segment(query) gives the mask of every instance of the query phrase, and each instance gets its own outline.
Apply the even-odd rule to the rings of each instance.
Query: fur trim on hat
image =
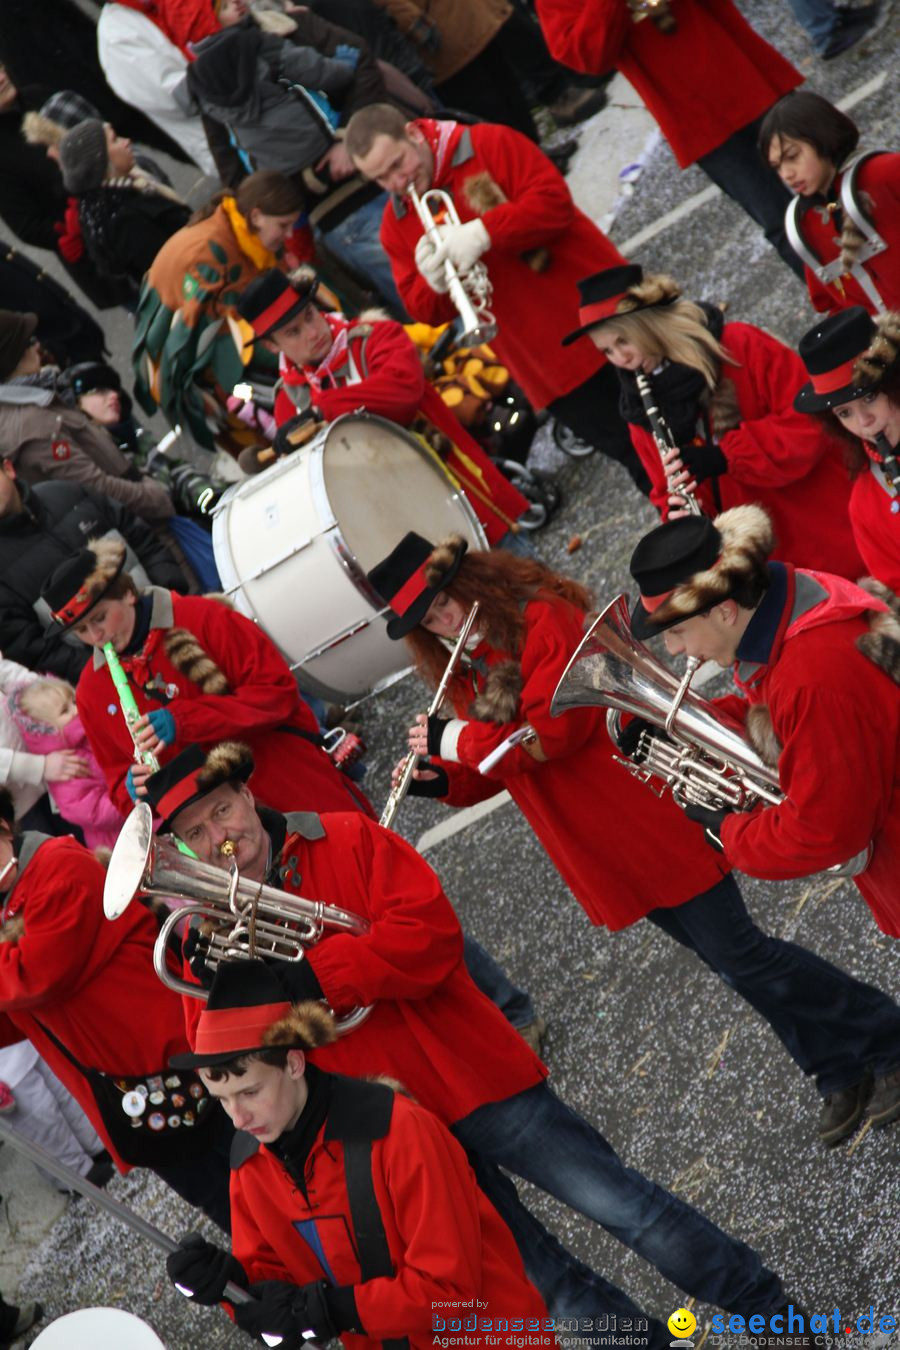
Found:
[[[873,577],[861,578],[858,585],[869,594],[888,605],[888,612],[878,611],[869,616],[869,632],[856,639],[856,647],[863,655],[886,673],[896,683],[900,684],[900,596]]]
[[[25,929],[24,914],[18,914],[7,919],[0,927],[0,943],[17,943],[24,934]]]
[[[199,687],[202,693],[210,695],[223,695],[230,692],[226,677],[202,647],[194,634],[183,628],[172,628],[167,633],[164,644],[165,653],[174,666]]]
[[[877,332],[869,348],[856,359],[853,369],[853,381],[856,386],[863,386],[879,382],[887,371],[897,360],[900,355],[900,312],[890,311],[875,317],[875,321]]]
[[[721,555],[713,567],[697,573],[687,582],[675,588],[671,596],[656,609],[653,615],[654,623],[666,623],[695,615],[729,598],[737,588],[762,571],[775,546],[775,537],[771,519],[763,508],[755,504],[745,504],[727,510],[716,517],[714,523],[722,539]]]
[[[737,388],[733,380],[723,374],[712,392],[709,402],[709,411],[710,427],[714,436],[718,439],[727,432],[738,428],[742,420]]]
[[[55,147],[59,145],[66,133],[67,128],[40,113],[31,111],[25,114],[21,124],[21,131],[27,143],[49,147]]]
[[[424,575],[428,587],[435,587],[439,586],[443,578],[456,561],[460,551],[464,544],[462,536],[455,534],[445,538],[435,547],[426,562]]]
[[[664,274],[645,275],[641,282],[629,287],[618,304],[616,313],[624,314],[636,309],[669,303],[679,298],[682,294],[681,289],[671,276]]]
[[[268,1028],[263,1037],[263,1044],[268,1047],[280,1046],[313,1049],[333,1042],[337,1036],[335,1020],[331,1012],[320,1002],[309,1000],[293,1005],[289,1013]]]
[[[485,678],[484,686],[471,705],[471,714],[476,720],[506,723],[517,719],[522,686],[522,674],[520,666],[515,661],[506,661],[490,667]]]
[[[204,767],[197,773],[197,785],[203,792],[207,792],[220,785],[238,778],[248,778],[254,766],[254,758],[251,750],[245,743],[226,741],[215,746],[208,752]]]
[[[488,211],[507,202],[508,198],[499,185],[487,170],[471,175],[462,182],[462,196],[474,213],[481,218]],[[542,272],[546,270],[551,260],[549,249],[543,246],[538,246],[520,254],[521,258],[534,272]]]
[[[770,710],[766,704],[761,703],[752,706],[748,710],[745,726],[748,738],[753,748],[768,767],[776,769],[783,748],[774,731]]]
[[[122,569],[127,551],[123,543],[113,538],[101,538],[88,541],[87,548],[94,554],[96,561],[94,568],[85,579],[82,587],[91,593],[104,591]]]

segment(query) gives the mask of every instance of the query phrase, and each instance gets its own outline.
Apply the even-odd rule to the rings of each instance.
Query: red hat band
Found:
[[[198,795],[203,795],[198,781],[202,768],[190,773],[173,785],[171,789],[160,797],[155,808],[158,815],[165,820],[171,819],[187,801]]]
[[[818,374],[811,374],[810,378],[813,389],[816,394],[827,395],[846,386],[854,386],[854,368],[858,357],[854,357],[831,370]]]
[[[74,623],[96,603],[98,598],[87,588],[81,587],[76,593],[63,607],[52,614],[53,619],[61,624],[70,625]]]
[[[226,1054],[232,1051],[237,1054],[244,1050],[263,1045],[265,1035],[271,1026],[289,1013],[292,1006],[287,1000],[279,1003],[221,1009],[204,1009],[199,1019],[194,1051],[197,1056]]]
[[[390,606],[397,615],[403,617],[410,608],[429,586],[426,577],[426,569],[429,561],[428,560],[419,566],[390,600]]]
[[[629,292],[625,290],[616,295],[579,308],[579,320],[582,327],[598,323],[604,319],[616,316],[618,305]]]
[[[300,294],[288,285],[280,296],[275,300],[264,310],[250,320],[252,327],[257,334],[266,333],[271,330],[286,313],[297,305],[303,298]]]

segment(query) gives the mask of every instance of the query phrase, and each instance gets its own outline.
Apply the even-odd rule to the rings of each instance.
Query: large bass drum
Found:
[[[79,1310],[56,1319],[32,1343],[32,1350],[165,1350],[164,1344],[146,1322],[120,1309],[98,1307]]]
[[[454,532],[463,535],[475,549],[487,547],[483,530],[469,503],[438,460],[419,440],[392,422],[360,412],[338,418],[307,444],[261,473],[230,488],[218,503],[213,524],[213,548],[223,586],[238,610],[259,623],[286,656],[303,689],[327,699],[349,701],[387,684],[409,666],[405,643],[391,641],[386,634],[386,612],[365,576],[411,529],[436,542]]]

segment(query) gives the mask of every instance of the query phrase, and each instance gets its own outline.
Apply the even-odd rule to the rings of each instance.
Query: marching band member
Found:
[[[644,1316],[629,1297],[568,1253],[519,1201],[513,1186],[497,1170],[499,1166],[536,1184],[605,1228],[698,1298],[736,1311],[768,1314],[786,1304],[781,1282],[746,1245],[723,1233],[691,1207],[621,1162],[601,1134],[555,1095],[545,1081],[546,1069],[468,976],[462,960],[463,938],[456,916],[433,871],[408,843],[359,813],[281,814],[257,806],[245,784],[253,762],[245,746],[225,743],[208,754],[186,750],[148,780],[149,797],[162,821],[204,861],[228,868],[221,847],[230,839],[241,875],[354,912],[370,921],[369,933],[359,936],[328,929],[300,963],[272,963],[291,1001],[323,998],[340,1018],[357,1006],[373,1005],[369,1018],[333,1043],[308,1052],[315,1067],[356,1076],[387,1075],[403,1083],[419,1102],[445,1122],[469,1153],[481,1185],[512,1230],[529,1274],[555,1317]],[[195,978],[208,980],[203,941],[190,934],[185,951]],[[658,1350],[670,1343],[664,1328],[650,1318],[648,1344]]]
[[[236,1324],[254,1336],[281,1335],[283,1346],[301,1346],[303,1332],[325,1342],[339,1335],[350,1350],[377,1350],[385,1340],[406,1338],[411,1347],[431,1346],[442,1319],[479,1317],[469,1343],[481,1345],[500,1317],[519,1318],[538,1346],[557,1344],[546,1308],[527,1276],[509,1230],[479,1187],[461,1146],[433,1114],[409,1098],[397,1084],[340,1077],[308,1063],[306,1053],[335,1039],[334,1020],[318,1002],[291,1002],[275,972],[261,961],[240,961],[220,966],[198,1025],[196,1054],[175,1057],[173,1069],[194,1068],[238,1129],[232,1156],[233,1241],[230,1254],[192,1232],[165,1263],[177,1288],[202,1305],[221,1301],[228,1280],[248,1289],[254,1301],[233,1306]],[[516,1344],[509,1333],[491,1338],[498,1345]]]
[[[77,706],[95,755],[106,776],[110,795],[123,814],[128,814],[151,769],[135,760],[135,751],[152,754],[164,762],[187,744],[211,745],[221,737],[223,726],[246,737],[258,757],[257,786],[261,799],[276,806],[325,804],[336,809],[371,811],[363,792],[338,771],[322,747],[315,717],[302,700],[286,662],[260,627],[221,601],[204,597],[187,597],[153,586],[140,591],[124,567],[125,549],[115,540],[98,540],[59,565],[46,581],[42,593],[57,623],[95,650],[77,685]],[[142,717],[134,740],[118,704],[102,647],[111,641],[130,681]]]
[[[778,880],[809,875],[872,849],[871,862],[855,880],[882,931],[900,937],[900,727],[900,625],[883,600],[838,577],[772,561],[772,524],[761,507],[745,506],[724,513],[714,522],[703,516],[668,522],[642,538],[631,559],[631,571],[642,592],[632,616],[632,630],[640,639],[663,632],[667,650],[733,667],[734,681],[750,705],[733,696],[723,701],[728,711],[746,719],[748,733],[764,761],[777,767],[785,801],[750,813],[712,812],[689,806],[688,813],[707,827],[709,838],[734,865],[751,874]],[[896,1073],[894,1089],[900,1114],[900,1073]]]
[[[864,306],[870,313],[900,308],[900,154],[858,150],[859,130],[851,118],[817,94],[800,89],[785,96],[771,109],[760,126],[758,145],[764,159],[797,198],[787,206],[799,240],[807,285],[814,308],[826,313],[856,305]],[[887,247],[859,260],[862,247],[879,238]],[[829,280],[818,274],[820,269],[829,270]]]
[[[853,484],[850,501],[850,518],[855,540],[870,575],[900,593],[900,466],[896,460],[900,435],[900,312],[888,312],[873,320],[863,308],[855,306],[831,316],[806,333],[798,347],[811,379],[795,396],[795,408],[836,429],[847,447]]]
[[[581,282],[581,325],[563,341],[567,344],[586,335],[616,369],[620,388],[620,405],[635,447],[652,482],[651,499],[665,519],[685,513],[684,499],[672,488],[691,490],[708,514],[748,501],[759,501],[773,517],[779,557],[854,578],[860,576],[863,562],[855,545],[848,514],[850,487],[839,443],[827,430],[796,412],[792,400],[804,381],[803,364],[792,350],[758,327],[725,320],[718,307],[684,300],[676,283],[665,274],[644,275],[640,265],[610,268]],[[653,398],[679,449],[661,458],[636,381],[640,372],[650,381]]]
[[[92,853],[69,836],[52,839],[35,832],[18,833],[11,796],[0,788],[0,1010],[32,1044],[84,1110],[123,1173],[130,1169],[120,1151],[135,1133],[153,1135],[143,1144],[149,1151],[166,1137],[170,1160],[147,1164],[191,1204],[199,1205],[224,1229],[228,1230],[228,1164],[231,1130],[216,1112],[204,1125],[201,1149],[193,1145],[193,1133],[201,1122],[186,1115],[195,1099],[186,1079],[177,1085],[183,1096],[176,1102],[173,1087],[164,1082],[170,1057],[187,1049],[181,1000],[162,986],[153,971],[152,954],[158,926],[143,905],[135,905],[114,925],[104,918],[102,902],[104,871]],[[138,1096],[138,1105],[128,1110],[124,1086],[117,1093],[110,1087],[124,1075],[144,1077],[143,1108],[136,1087],[127,1095]],[[104,1108],[96,1079],[105,1078],[108,1094],[120,1104]]]
[[[900,1044],[900,1010],[890,999],[805,950],[764,933],[753,922],[727,866],[714,871],[698,849],[688,821],[669,796],[657,797],[615,763],[602,708],[579,709],[556,719],[549,714],[550,699],[581,637],[589,598],[583,587],[538,563],[498,553],[469,553],[458,538],[436,547],[412,533],[368,576],[395,614],[387,628],[393,638],[406,637],[423,678],[434,684],[447,656],[444,642],[454,640],[474,600],[479,600],[478,637],[468,654],[468,668],[449,685],[454,717],[419,717],[409,733],[410,749],[429,760],[413,780],[419,795],[439,796],[452,805],[463,805],[508,789],[591,921],[617,931],[644,917],[697,954],[766,1019],[801,1069],[815,1078],[823,1099],[818,1136],[829,1145],[852,1134],[862,1109],[855,1096],[850,1110],[842,1095],[846,1085],[867,1076],[869,1064],[892,1067]],[[489,768],[484,759],[525,727],[535,732]]]
[[[446,465],[466,493],[492,544],[498,544],[530,505],[465,430],[426,379],[419,352],[400,324],[385,317],[349,320],[337,313],[324,314],[315,302],[317,282],[314,273],[295,273],[291,281],[275,268],[262,273],[243,292],[237,310],[267,349],[278,354],[281,383],[274,410],[278,425],[313,408],[328,421],[362,407],[406,427],[420,415],[451,442]]]
[[[577,313],[577,280],[591,269],[624,261],[614,246],[575,205],[564,179],[544,154],[524,136],[504,126],[420,119],[410,122],[397,109],[378,103],[356,112],[348,125],[345,144],[359,171],[393,195],[384,212],[381,234],[403,302],[414,319],[437,325],[455,319],[444,268],[448,259],[463,277],[478,260],[486,264],[492,288],[491,306],[499,328],[490,344],[536,410],[546,408],[580,438],[624,465],[643,492],[647,485],[617,410],[617,387],[612,369],[590,348],[564,356],[556,348]],[[442,244],[436,249],[407,194],[413,187],[421,199],[432,187],[450,194],[460,222],[440,225]]]

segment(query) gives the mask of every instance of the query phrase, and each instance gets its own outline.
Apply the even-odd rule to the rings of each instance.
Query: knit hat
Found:
[[[29,312],[25,313],[0,308],[0,382],[11,376],[28,347],[38,324],[38,315]]]
[[[77,196],[101,185],[106,175],[109,165],[105,126],[99,119],[92,118],[78,124],[64,136],[59,146],[59,160],[65,187],[68,192]]]
[[[393,611],[394,617],[388,620],[386,630],[389,638],[399,640],[413,630],[425,616],[433,601],[458,572],[468,545],[465,539],[455,534],[436,546],[415,532],[408,532],[388,556],[367,573],[367,580]]]
[[[70,406],[75,407],[82,396],[98,390],[113,390],[122,393],[121,379],[113,367],[101,361],[89,361],[78,363],[61,372],[57,378],[56,385],[57,395]]]
[[[172,828],[174,819],[181,810],[206,796],[216,788],[228,782],[246,782],[254,770],[254,760],[250,747],[238,742],[226,741],[220,743],[207,752],[194,743],[168,762],[146,780],[147,799],[167,828]]]

